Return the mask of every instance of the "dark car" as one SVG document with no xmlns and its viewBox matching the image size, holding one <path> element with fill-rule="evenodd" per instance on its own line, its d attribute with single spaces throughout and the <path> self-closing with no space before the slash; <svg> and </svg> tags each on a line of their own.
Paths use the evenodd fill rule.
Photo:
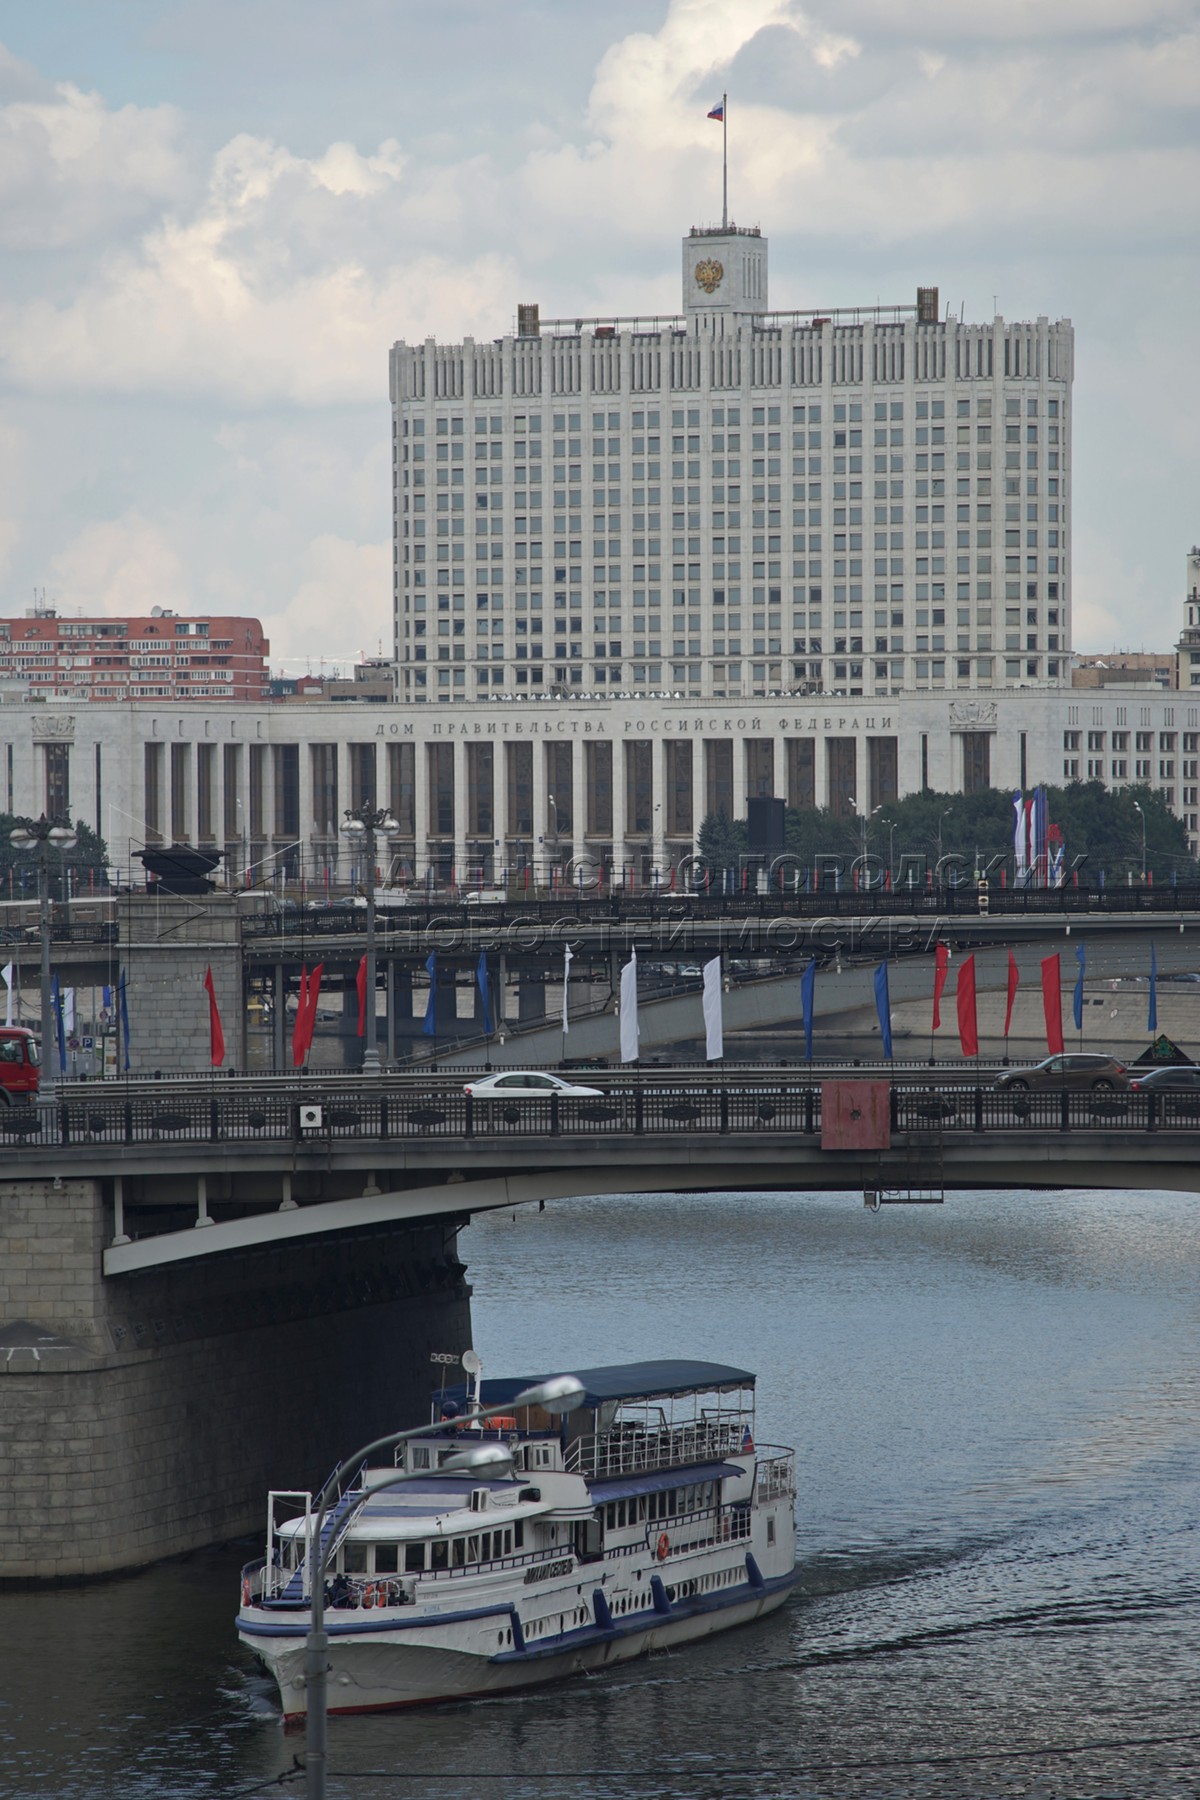
<svg viewBox="0 0 1200 1800">
<path fill-rule="evenodd" d="M 1127 1085 L 1131 1092 L 1177 1097 L 1189 1096 L 1200 1101 L 1200 1067 L 1187 1065 L 1177 1066 L 1153 1066 L 1130 1071 Z"/>
<path fill-rule="evenodd" d="M 1126 1066 L 1107 1054 L 1078 1052 L 1053 1055 L 1032 1066 L 1004 1071 L 995 1082 L 995 1088 L 1010 1091 L 1045 1090 L 1109 1090 L 1126 1085 Z"/>
</svg>

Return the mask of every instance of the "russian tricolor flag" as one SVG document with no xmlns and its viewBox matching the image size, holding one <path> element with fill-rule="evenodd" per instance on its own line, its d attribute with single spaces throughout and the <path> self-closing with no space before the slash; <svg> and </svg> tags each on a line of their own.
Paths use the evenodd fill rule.
<svg viewBox="0 0 1200 1800">
<path fill-rule="evenodd" d="M 706 117 L 721 122 L 724 120 L 724 99 L 715 105 L 710 111 Z"/>
</svg>

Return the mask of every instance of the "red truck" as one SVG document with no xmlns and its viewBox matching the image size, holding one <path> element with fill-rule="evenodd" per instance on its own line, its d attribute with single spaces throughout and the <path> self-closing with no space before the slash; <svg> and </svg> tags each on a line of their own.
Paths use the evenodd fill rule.
<svg viewBox="0 0 1200 1800">
<path fill-rule="evenodd" d="M 37 1093 L 39 1085 L 40 1053 L 40 1042 L 33 1032 L 26 1027 L 0 1027 L 0 1086 L 10 1098 L 32 1097 Z"/>
</svg>

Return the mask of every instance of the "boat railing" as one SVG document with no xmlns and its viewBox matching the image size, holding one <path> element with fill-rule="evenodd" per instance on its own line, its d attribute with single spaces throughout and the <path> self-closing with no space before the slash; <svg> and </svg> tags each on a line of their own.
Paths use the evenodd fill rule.
<svg viewBox="0 0 1200 1800">
<path fill-rule="evenodd" d="M 661 1562 L 687 1553 L 709 1549 L 721 1543 L 749 1539 L 752 1533 L 751 1511 L 747 1502 L 738 1502 L 715 1511 L 711 1508 L 672 1515 L 650 1522 L 646 1536 L 646 1547 L 654 1552 L 657 1561 Z"/>
<path fill-rule="evenodd" d="M 726 1422 L 700 1422 L 684 1426 L 647 1430 L 634 1426 L 622 1426 L 603 1434 L 582 1436 L 569 1445 L 565 1461 L 566 1471 L 594 1477 L 626 1475 L 718 1461 L 744 1451 L 747 1427 L 744 1420 Z"/>
<path fill-rule="evenodd" d="M 782 1497 L 794 1496 L 796 1488 L 795 1477 L 795 1453 L 791 1450 L 774 1446 L 760 1446 L 757 1455 L 756 1496 L 758 1502 L 762 1503 Z"/>
</svg>

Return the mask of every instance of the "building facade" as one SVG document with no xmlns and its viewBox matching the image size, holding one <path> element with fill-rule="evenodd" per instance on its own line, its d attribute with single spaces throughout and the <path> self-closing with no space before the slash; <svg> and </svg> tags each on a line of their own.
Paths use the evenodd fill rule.
<svg viewBox="0 0 1200 1800">
<path fill-rule="evenodd" d="M 938 314 L 937 289 L 919 289 L 915 305 L 785 313 L 768 311 L 768 244 L 759 232 L 693 230 L 683 244 L 683 309 L 677 317 L 542 321 L 535 306 L 520 307 L 517 333 L 489 343 L 394 345 L 392 355 L 396 697 L 412 704 L 579 694 L 730 700 L 794 694 L 831 701 L 1055 687 L 1069 683 L 1072 331 L 1069 320 L 968 324 Z"/>
<path fill-rule="evenodd" d="M 258 619 L 222 616 L 186 616 L 158 607 L 147 617 L 66 617 L 52 607 L 40 606 L 19 617 L 0 618 L 0 684 L 40 698 L 64 698 L 76 703 L 151 702 L 170 700 L 266 701 L 269 693 L 268 644 Z"/>
<path fill-rule="evenodd" d="M 1150 690 L 1075 692 L 1013 689 L 990 694 L 908 694 L 893 698 L 782 697 L 746 703 L 686 698 L 651 705 L 627 698 L 423 707 L 310 702 L 302 706 L 261 707 L 0 705 L 0 811 L 73 817 L 97 828 L 122 872 L 145 843 L 186 842 L 220 849 L 229 879 L 306 873 L 311 879 L 350 879 L 356 854 L 340 832 L 345 810 L 369 802 L 387 807 L 399 823 L 386 862 L 409 873 L 488 882 L 530 868 L 537 880 L 579 865 L 660 875 L 692 852 L 706 813 L 745 817 L 747 798 L 775 795 L 796 807 L 827 806 L 847 821 L 847 843 L 858 842 L 859 816 L 924 787 L 955 792 L 1094 779 L 1114 788 L 1145 781 L 1186 821 L 1194 844 L 1200 810 L 1200 695 Z"/>
</svg>

